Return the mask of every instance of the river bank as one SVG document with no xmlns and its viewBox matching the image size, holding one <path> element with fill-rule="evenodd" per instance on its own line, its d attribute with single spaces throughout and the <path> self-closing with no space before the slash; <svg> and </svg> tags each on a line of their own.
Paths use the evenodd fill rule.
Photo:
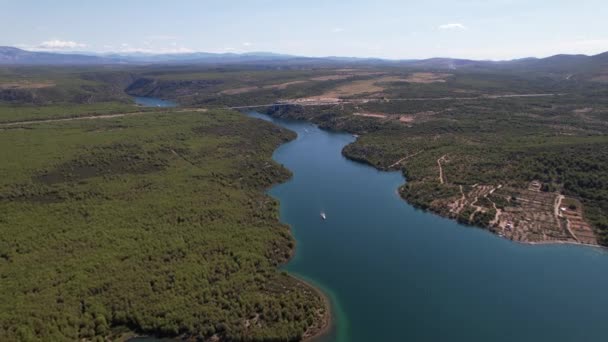
<svg viewBox="0 0 608 342">
<path fill-rule="evenodd" d="M 331 301 L 328 295 L 325 294 L 322 289 L 315 285 L 295 275 L 289 275 L 296 280 L 306 285 L 320 297 L 323 301 L 325 308 L 323 312 L 319 315 L 320 319 L 320 324 L 305 332 L 302 337 L 303 341 L 312 342 L 324 336 L 328 335 L 333 327 L 332 312 L 332 308 Z"/>
<path fill-rule="evenodd" d="M 293 175 L 288 169 L 270 159 L 275 149 L 296 139 L 296 134 L 292 131 L 280 129 L 283 133 L 280 141 L 273 145 L 268 147 L 264 162 L 264 168 L 252 168 L 256 170 L 267 170 L 271 167 L 277 170 L 270 173 L 264 186 L 257 188 L 258 193 L 256 203 L 266 203 L 269 209 L 265 217 L 272 222 L 264 224 L 264 228 L 271 228 L 280 229 L 284 237 L 276 246 L 268 252 L 274 254 L 272 274 L 279 276 L 270 284 L 263 284 L 258 295 L 268 294 L 280 299 L 270 304 L 276 307 L 288 307 L 286 312 L 284 308 L 278 316 L 273 307 L 262 307 L 262 311 L 256 311 L 256 315 L 242 316 L 244 327 L 256 326 L 256 322 L 260 322 L 259 328 L 267 321 L 276 321 L 278 317 L 282 317 L 294 329 L 294 333 L 286 337 L 285 331 L 280 329 L 273 331 L 260 333 L 252 329 L 248 335 L 242 334 L 240 338 L 246 340 L 250 335 L 262 340 L 292 340 L 298 336 L 307 341 L 311 341 L 330 332 L 332 326 L 331 303 L 330 295 L 326 294 L 322 287 L 318 286 L 311 280 L 280 270 L 296 256 L 297 242 L 289 226 L 283 223 L 279 223 L 279 210 L 269 194 L 271 188 L 289 180 Z M 120 340 L 127 340 L 133 342 L 151 342 L 168 341 L 163 337 L 141 336 L 141 332 L 125 331 L 126 327 L 115 327 L 116 334 L 113 338 Z M 236 340 L 233 336 L 216 333 L 202 337 L 207 341 Z M 184 340 L 201 339 L 200 335 L 190 335 L 182 331 L 181 335 L 165 334 L 161 332 L 158 336 L 173 336 L 177 339 Z M 277 129 L 267 123 L 256 122 L 245 118 L 240 119 L 249 122 L 251 127 L 267 127 L 277 134 Z M 295 295 L 299 298 L 293 304 L 280 300 Z M 178 155 L 175 151 L 173 154 L 183 159 L 182 152 Z M 218 324 L 230 324 L 220 320 Z M 252 295 L 243 292 L 240 296 Z M 265 276 L 273 276 L 266 273 L 261 273 Z M 214 134 L 211 130 L 207 135 Z"/>
<path fill-rule="evenodd" d="M 608 284 L 608 277 L 598 271 L 608 264 L 606 251 L 571 245 L 540 245 L 516 244 L 481 229 L 472 229 L 436 215 L 416 209 L 404 201 L 396 191 L 406 181 L 400 172 L 383 172 L 364 164 L 353 162 L 342 154 L 343 147 L 356 140 L 351 134 L 323 131 L 310 122 L 273 119 L 275 123 L 298 133 L 299 138 L 276 149 L 273 159 L 293 172 L 293 177 L 287 182 L 273 187 L 269 193 L 280 201 L 280 215 L 282 223 L 289 224 L 297 243 L 296 254 L 284 268 L 291 273 L 303 276 L 331 292 L 338 308 L 332 306 L 332 335 L 317 338 L 323 342 L 354 342 L 374 340 L 400 340 L 433 341 L 451 339 L 473 341 L 548 340 L 561 341 L 602 336 L 602 313 L 608 302 L 599 284 Z M 505 324 L 518 327 L 517 331 L 502 335 Z M 318 216 L 320 211 L 327 213 L 327 220 L 323 221 Z M 563 296 L 574 292 L 577 296 Z"/>
<path fill-rule="evenodd" d="M 372 121 L 360 122 L 355 119 L 351 122 L 347 117 L 331 114 L 330 107 L 323 109 L 321 114 L 316 114 L 308 108 L 283 106 L 266 108 L 265 113 L 276 118 L 303 120 L 313 123 L 326 130 L 353 134 L 358 139 L 342 148 L 341 154 L 350 160 L 368 165 L 380 171 L 399 171 L 409 180 L 399 187 L 400 197 L 409 204 L 417 208 L 463 224 L 484 229 L 511 241 L 525 243 L 570 243 L 585 246 L 601 246 L 600 236 L 594 233 L 586 217 L 583 225 L 575 234 L 566 229 L 567 225 L 560 223 L 561 215 L 554 214 L 552 193 L 541 191 L 528 191 L 525 185 L 504 175 L 497 179 L 488 179 L 487 183 L 467 182 L 453 173 L 461 164 L 452 167 L 446 175 L 441 164 L 448 164 L 453 154 L 421 149 L 413 153 L 406 152 L 406 157 L 385 158 L 386 154 L 395 154 L 396 150 L 388 149 L 381 144 L 392 146 L 391 140 L 382 134 L 393 134 L 389 131 L 379 134 Z M 497 200 L 511 202 L 509 198 L 517 195 L 518 203 L 510 203 L 505 217 L 503 207 L 499 211 L 488 195 L 498 195 Z M 489 203 L 483 207 L 478 203 L 478 199 Z M 540 219 L 548 215 L 551 219 Z M 579 234 L 585 238 L 578 239 Z M 460 154 L 456 150 L 453 155 Z M 366 131 L 371 126 L 371 132 Z M 540 207 L 535 203 L 540 201 Z M 458 178 L 456 182 L 450 180 Z M 463 185 L 466 189 L 463 194 Z"/>
<path fill-rule="evenodd" d="M 302 335 L 303 341 L 313 342 L 329 334 L 333 328 L 332 301 L 319 285 L 315 284 L 313 280 L 308 280 L 303 277 L 296 274 L 288 273 L 290 277 L 307 287 L 322 299 L 325 308 L 323 312 L 319 314 L 319 321 Z M 283 265 L 283 267 L 287 265 L 295 258 L 298 247 L 298 243 L 293 233 L 292 227 L 290 225 L 290 234 L 295 242 L 288 259 Z M 258 114 L 254 112 L 251 112 L 246 115 L 254 118 L 272 122 L 269 118 Z M 268 189 L 269 194 L 274 187 L 283 183 L 275 183 Z M 280 146 L 293 142 L 297 137 L 287 142 Z M 293 178 L 293 172 L 288 169 L 292 176 Z M 280 220 L 280 217 L 276 218 Z"/>
</svg>

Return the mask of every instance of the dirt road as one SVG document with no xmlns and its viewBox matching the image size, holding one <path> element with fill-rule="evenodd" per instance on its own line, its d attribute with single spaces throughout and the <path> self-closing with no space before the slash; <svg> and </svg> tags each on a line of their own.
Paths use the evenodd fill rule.
<svg viewBox="0 0 608 342">
<path fill-rule="evenodd" d="M 566 94 L 502 94 L 500 95 L 484 95 L 473 97 L 452 97 L 430 98 L 394 98 L 390 99 L 378 98 L 357 98 L 357 99 L 322 101 L 308 101 L 301 99 L 289 100 L 266 104 L 259 104 L 244 106 L 237 106 L 229 107 L 229 109 L 239 110 L 240 109 L 250 109 L 271 107 L 294 106 L 320 106 L 331 105 L 354 104 L 361 104 L 373 102 L 388 102 L 411 101 L 464 101 L 488 99 L 517 98 L 524 97 L 544 97 L 561 96 Z"/>
<path fill-rule="evenodd" d="M 445 160 L 445 157 L 447 157 L 447 154 L 445 154 L 437 160 L 437 162 L 439 169 L 439 178 L 440 184 L 445 184 L 444 175 L 442 167 L 441 162 Z"/>
<path fill-rule="evenodd" d="M 563 229 L 561 219 L 562 216 L 560 212 L 562 204 L 562 202 L 565 198 L 566 197 L 562 195 L 558 195 L 555 201 L 554 208 L 554 214 L 560 229 Z M 572 238 L 578 242 L 580 242 L 578 238 L 571 228 L 568 220 L 566 220 L 566 227 L 565 227 L 568 232 L 572 237 Z"/>
<path fill-rule="evenodd" d="M 423 152 L 425 150 L 421 150 L 413 154 L 407 156 L 403 158 L 402 158 L 394 163 L 388 167 L 390 169 L 399 165 L 406 160 L 419 154 Z"/>
</svg>

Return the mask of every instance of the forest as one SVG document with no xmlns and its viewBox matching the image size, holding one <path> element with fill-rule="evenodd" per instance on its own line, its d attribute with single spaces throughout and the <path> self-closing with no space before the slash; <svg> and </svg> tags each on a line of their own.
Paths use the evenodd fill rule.
<svg viewBox="0 0 608 342">
<path fill-rule="evenodd" d="M 350 132 L 360 137 L 342 151 L 345 156 L 383 170 L 401 170 L 408 180 L 399 190 L 402 197 L 414 206 L 497 232 L 496 214 L 509 208 L 526 211 L 525 200 L 533 195 L 544 199 L 543 209 L 553 215 L 553 198 L 562 194 L 592 227 L 593 242 L 608 246 L 608 84 L 553 71 L 417 69 L 381 64 L 282 65 L 160 66 L 0 67 L 0 260 L 0 340 L 124 340 L 135 333 L 203 340 L 242 341 L 297 341 L 321 331 L 329 313 L 323 298 L 312 288 L 279 270 L 296 248 L 288 227 L 278 222 L 278 203 L 264 193 L 271 185 L 289 179 L 290 172 L 270 159 L 276 147 L 293 138 L 295 134 L 228 109 L 233 106 L 265 105 L 257 109 L 274 116 L 313 121 L 324 129 Z M 179 109 L 136 107 L 131 96 L 150 96 L 178 101 Z M 557 232 L 555 239 L 571 239 L 566 233 Z M 81 117 L 88 120 L 47 121 Z M 538 194 L 528 189 L 538 182 Z"/>
<path fill-rule="evenodd" d="M 361 136 L 358 140 L 344 149 L 343 154 L 351 159 L 367 163 L 380 169 L 401 169 L 408 181 L 400 191 L 405 200 L 422 209 L 434 211 L 446 216 L 453 216 L 446 206 L 446 202 L 455 201 L 461 196 L 459 187 L 469 191 L 476 185 L 490 185 L 526 189 L 531 181 L 541 181 L 544 193 L 560 193 L 583 202 L 585 220 L 594 227 L 600 244 L 608 245 L 607 217 L 608 165 L 608 102 L 595 94 L 608 89 L 604 84 L 572 83 L 570 88 L 551 79 L 536 78 L 524 88 L 508 88 L 527 78 L 500 74 L 463 74 L 438 85 L 407 85 L 404 91 L 400 84 L 392 84 L 391 92 L 412 96 L 411 88 L 419 88 L 419 96 L 435 96 L 422 101 L 379 101 L 357 104 L 328 105 L 316 107 L 288 106 L 270 106 L 265 111 L 274 116 L 314 121 L 325 129 L 347 131 Z M 480 94 L 488 89 L 500 89 L 501 93 L 528 92 L 556 94 L 540 97 L 479 97 L 469 96 L 464 100 L 447 93 L 449 84 L 465 83 Z M 483 215 L 475 215 L 470 211 L 459 213 L 457 218 L 462 222 L 489 228 L 495 210 L 489 205 Z M 445 184 L 439 182 L 438 161 L 445 156 L 444 169 Z"/>
<path fill-rule="evenodd" d="M 289 259 L 295 246 L 288 227 L 278 222 L 277 202 L 264 193 L 268 187 L 289 177 L 289 172 L 271 160 L 271 154 L 278 145 L 294 138 L 294 134 L 259 120 L 250 119 L 236 112 L 216 110 L 205 112 L 168 112 L 120 118 L 43 123 L 3 128 L 0 134 L 2 160 L 0 188 L 0 341 L 58 341 L 123 339 L 135 333 L 198 339 L 218 338 L 233 341 L 288 341 L 312 334 L 322 326 L 326 313 L 325 303 L 316 291 L 276 268 Z"/>
</svg>

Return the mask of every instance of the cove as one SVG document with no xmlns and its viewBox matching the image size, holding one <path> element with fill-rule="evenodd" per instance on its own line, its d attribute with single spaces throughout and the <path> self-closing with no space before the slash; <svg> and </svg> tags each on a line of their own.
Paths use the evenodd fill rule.
<svg viewBox="0 0 608 342">
<path fill-rule="evenodd" d="M 356 139 L 349 134 L 324 131 L 309 122 L 278 120 L 252 111 L 249 116 L 266 120 L 296 132 L 297 139 L 280 146 L 272 157 L 293 172 L 292 179 L 269 190 L 270 195 L 280 200 L 280 221 L 290 225 L 297 243 L 296 256 L 284 267 L 287 271 L 316 285 L 331 298 L 334 325 L 330 333 L 318 338 L 316 342 L 407 341 L 605 341 L 608 312 L 608 253 L 603 249 L 569 245 L 527 245 L 510 242 L 481 229 L 473 228 L 415 209 L 400 198 L 396 191 L 405 181 L 400 172 L 381 172 L 369 166 L 348 160 L 341 155 L 342 148 Z M 326 212 L 327 220 L 321 220 L 320 211 Z"/>
</svg>

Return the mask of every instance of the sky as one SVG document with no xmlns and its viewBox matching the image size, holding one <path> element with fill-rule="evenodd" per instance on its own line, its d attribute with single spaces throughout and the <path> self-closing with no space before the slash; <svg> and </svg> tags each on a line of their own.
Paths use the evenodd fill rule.
<svg viewBox="0 0 608 342">
<path fill-rule="evenodd" d="M 14 46 L 30 50 L 61 51 L 176 53 L 185 52 L 271 52 L 315 57 L 330 56 L 371 57 L 394 59 L 414 59 L 440 57 L 499 60 L 528 57 L 543 57 L 561 53 L 576 54 L 595 54 L 608 51 L 608 0 L 602 0 L 376 0 L 222 0 L 89 0 L 0 0 L 0 46 Z"/>
</svg>

